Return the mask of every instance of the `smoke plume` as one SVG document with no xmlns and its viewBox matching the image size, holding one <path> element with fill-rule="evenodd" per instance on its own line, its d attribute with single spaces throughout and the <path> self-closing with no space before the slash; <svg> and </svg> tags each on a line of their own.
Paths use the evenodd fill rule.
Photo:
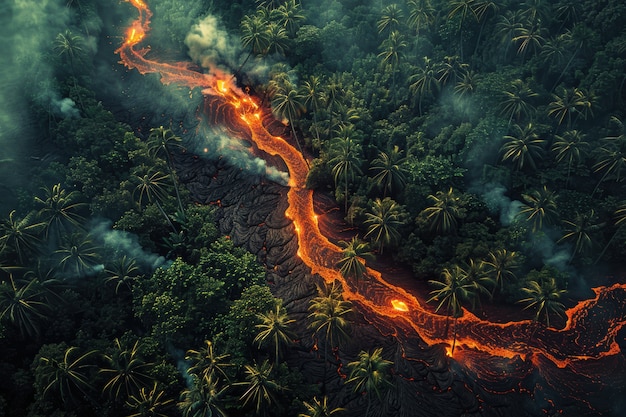
<svg viewBox="0 0 626 417">
<path fill-rule="evenodd" d="M 218 18 L 212 15 L 208 15 L 193 26 L 185 39 L 185 44 L 189 48 L 188 52 L 193 61 L 198 63 L 204 68 L 211 69 L 217 64 L 224 64 L 231 69 L 237 67 L 241 53 L 241 46 L 238 39 L 231 37 L 231 35 L 220 27 Z"/>
<path fill-rule="evenodd" d="M 500 184 L 494 183 L 489 183 L 487 184 L 475 184 L 471 187 L 470 191 L 481 196 L 482 200 L 487 206 L 491 213 L 499 215 L 500 223 L 504 226 L 509 226 L 514 222 L 523 204 L 517 200 L 512 200 L 504 194 L 507 192 L 506 188 Z"/>
<path fill-rule="evenodd" d="M 197 137 L 193 146 L 195 152 L 199 155 L 203 155 L 209 158 L 214 158 L 221 156 L 227 159 L 230 164 L 239 167 L 252 174 L 262 176 L 283 185 L 287 185 L 288 181 L 288 174 L 268 165 L 264 159 L 252 155 L 241 140 L 230 137 L 222 131 L 215 129 L 203 129 L 201 133 Z"/>
<path fill-rule="evenodd" d="M 165 258 L 161 256 L 144 250 L 139 243 L 137 236 L 125 231 L 116 230 L 111 228 L 112 222 L 106 219 L 94 220 L 90 229 L 90 233 L 105 249 L 112 250 L 116 255 L 121 256 L 125 255 L 129 258 L 134 260 L 143 270 L 152 271 L 165 264 Z"/>
</svg>

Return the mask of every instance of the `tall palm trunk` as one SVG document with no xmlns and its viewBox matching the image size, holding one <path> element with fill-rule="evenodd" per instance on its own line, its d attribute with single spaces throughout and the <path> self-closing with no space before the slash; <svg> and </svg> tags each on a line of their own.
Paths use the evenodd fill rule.
<svg viewBox="0 0 626 417">
<path fill-rule="evenodd" d="M 616 230 L 610 239 L 604 247 L 602 251 L 594 263 L 594 265 L 598 263 L 602 258 L 606 252 L 608 248 L 612 243 L 616 237 L 623 226 L 619 226 Z"/>
<path fill-rule="evenodd" d="M 568 69 L 571 64 L 576 56 L 580 48 L 578 48 L 574 53 L 567 63 L 565 67 L 560 74 L 555 83 L 550 91 L 551 93 L 556 88 L 559 82 Z"/>
<path fill-rule="evenodd" d="M 177 234 L 178 232 L 176 228 L 172 222 L 170 218 L 165 211 L 159 202 L 155 198 L 154 202 L 160 212 L 164 217 L 167 221 L 170 227 L 172 228 L 173 232 Z"/>
</svg>

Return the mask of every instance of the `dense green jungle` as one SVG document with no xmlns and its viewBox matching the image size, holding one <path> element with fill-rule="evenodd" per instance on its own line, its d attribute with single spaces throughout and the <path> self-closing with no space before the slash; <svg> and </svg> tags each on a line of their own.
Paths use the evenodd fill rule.
<svg viewBox="0 0 626 417">
<path fill-rule="evenodd" d="M 624 415 L 625 376 L 614 375 L 602 390 L 607 396 L 582 408 L 563 394 L 541 401 L 519 388 L 511 399 L 495 404 L 487 393 L 468 406 L 458 399 L 456 388 L 418 389 L 411 409 L 390 398 L 404 378 L 388 336 L 360 338 L 368 321 L 336 285 L 310 284 L 314 291 L 298 305 L 277 297 L 268 263 L 223 232 L 221 205 L 200 201 L 188 183 L 184 160 L 194 157 L 219 170 L 234 169 L 260 181 L 286 186 L 284 178 L 234 139 L 198 130 L 202 92 L 160 83 L 158 74 L 142 75 L 121 65 L 116 51 L 137 12 L 129 2 L 105 0 L 10 0 L 0 15 L 0 323 L 0 416 L 185 416 L 455 416 Z M 566 326 L 565 310 L 594 295 L 592 288 L 625 282 L 626 241 L 626 2 L 607 0 L 386 0 L 147 0 L 153 14 L 148 55 L 167 62 L 186 61 L 199 72 L 211 61 L 274 113 L 310 164 L 306 186 L 333 202 L 338 230 L 333 238 L 344 253 L 336 268 L 346 280 L 364 281 L 365 263 L 400 269 L 414 281 L 432 312 L 449 318 L 451 336 L 464 310 L 482 316 L 533 321 L 536 330 Z M 449 375 L 468 375 L 451 359 L 442 366 Z M 623 329 L 617 335 L 617 350 L 626 348 Z M 619 352 L 614 367 L 620 375 L 625 361 Z"/>
</svg>

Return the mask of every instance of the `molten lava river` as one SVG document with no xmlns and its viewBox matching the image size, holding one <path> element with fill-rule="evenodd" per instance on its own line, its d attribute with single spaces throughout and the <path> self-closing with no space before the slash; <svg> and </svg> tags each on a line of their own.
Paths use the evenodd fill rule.
<svg viewBox="0 0 626 417">
<path fill-rule="evenodd" d="M 229 134 L 254 142 L 259 149 L 284 161 L 289 173 L 288 208 L 285 215 L 292 220 L 299 244 L 298 255 L 314 274 L 319 274 L 326 282 L 341 281 L 345 298 L 356 304 L 364 317 L 384 335 L 396 337 L 403 357 L 410 362 L 416 340 L 430 349 L 440 349 L 451 373 L 461 373 L 466 376 L 463 388 L 476 397 L 515 394 L 526 402 L 537 402 L 536 413 L 518 415 L 626 415 L 626 408 L 623 404 L 625 362 L 618 341 L 624 339 L 622 328 L 626 320 L 626 284 L 594 288 L 595 296 L 578 304 L 567 311 L 567 322 L 563 329 L 544 328 L 528 320 L 504 323 L 486 321 L 465 310 L 456 323 L 456 346 L 454 357 L 450 359 L 452 342 L 446 317 L 434 313 L 406 291 L 385 281 L 379 272 L 367 268 L 368 279 L 359 285 L 345 280 L 336 267 L 342 251 L 321 234 L 313 206 L 313 192 L 305 187 L 308 165 L 302 155 L 284 139 L 270 134 L 266 126 L 274 121 L 271 112 L 258 104 L 256 98 L 245 93 L 232 82 L 232 75 L 216 70 L 203 73 L 191 69 L 190 63 L 166 63 L 148 58 L 149 48 L 139 46 L 147 35 L 152 14 L 146 3 L 141 0 L 128 0 L 140 14 L 126 31 L 123 43 L 117 50 L 123 64 L 142 73 L 159 73 L 164 84 L 175 83 L 192 89 L 201 88 L 212 122 L 222 124 Z M 459 411 L 459 415 L 484 415 L 486 408 L 479 397 L 474 411 Z M 502 406 L 509 416 L 516 405 L 502 399 Z M 491 405 L 489 415 L 504 415 Z M 432 389 L 440 394 L 445 390 L 435 384 Z"/>
</svg>

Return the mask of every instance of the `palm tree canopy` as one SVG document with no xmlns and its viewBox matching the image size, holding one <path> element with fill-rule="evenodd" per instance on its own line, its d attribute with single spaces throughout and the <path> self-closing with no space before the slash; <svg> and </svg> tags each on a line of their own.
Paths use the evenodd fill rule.
<svg viewBox="0 0 626 417">
<path fill-rule="evenodd" d="M 362 241 L 355 236 L 349 242 L 341 241 L 339 243 L 342 248 L 342 258 L 337 262 L 343 277 L 351 277 L 358 281 L 363 275 L 366 269 L 365 265 L 365 261 L 374 259 L 374 254 L 370 251 L 368 243 Z"/>
<path fill-rule="evenodd" d="M 274 346 L 275 350 L 275 363 L 278 364 L 279 354 L 279 350 L 281 346 L 287 346 L 292 343 L 295 337 L 289 326 L 296 321 L 290 318 L 281 303 L 277 303 L 274 309 L 264 314 L 259 314 L 258 317 L 262 322 L 255 327 L 260 331 L 254 340 L 260 346 L 270 344 Z"/>
<path fill-rule="evenodd" d="M 513 127 L 513 134 L 504 136 L 505 141 L 500 150 L 502 153 L 502 161 L 509 161 L 513 162 L 518 170 L 522 170 L 525 166 L 529 166 L 534 169 L 538 161 L 542 159 L 546 140 L 540 138 L 533 124 L 529 123 L 522 127 L 516 123 Z"/>
<path fill-rule="evenodd" d="M 401 235 L 400 230 L 401 226 L 405 224 L 406 213 L 403 207 L 395 201 L 388 197 L 382 200 L 378 198 L 374 201 L 370 209 L 366 214 L 365 224 L 367 225 L 367 231 L 365 238 L 370 237 L 373 241 L 379 245 L 379 250 L 382 252 L 384 246 L 388 246 L 395 245 L 400 239 Z"/>
<path fill-rule="evenodd" d="M 463 302 L 472 300 L 476 295 L 476 288 L 473 282 L 469 281 L 467 272 L 459 265 L 455 265 L 451 267 L 443 269 L 441 275 L 444 281 L 434 280 L 429 280 L 429 283 L 436 288 L 430 292 L 431 296 L 426 302 L 438 302 L 435 312 L 438 312 L 441 308 L 445 307 L 447 315 L 456 318 L 461 316 Z"/>
<path fill-rule="evenodd" d="M 534 280 L 529 281 L 526 286 L 520 290 L 528 296 L 517 302 L 526 304 L 525 309 L 533 308 L 536 312 L 534 318 L 535 321 L 540 321 L 542 315 L 548 328 L 550 325 L 550 315 L 555 314 L 563 316 L 565 308 L 564 304 L 559 301 L 562 296 L 568 291 L 558 288 L 555 278 L 543 278 L 538 281 Z"/>
<path fill-rule="evenodd" d="M 376 173 L 373 179 L 384 191 L 384 193 L 402 189 L 406 183 L 407 168 L 405 167 L 406 158 L 402 156 L 403 151 L 396 145 L 388 152 L 379 152 L 378 157 L 373 160 L 370 170 Z"/>
<path fill-rule="evenodd" d="M 526 203 L 517 215 L 525 218 L 526 221 L 532 224 L 532 231 L 542 230 L 544 224 L 552 224 L 558 219 L 559 215 L 556 202 L 557 196 L 545 186 L 541 189 L 532 191 L 527 194 L 521 195 Z"/>
<path fill-rule="evenodd" d="M 347 367 L 351 370 L 345 384 L 354 384 L 353 392 L 365 392 L 369 395 L 375 394 L 380 400 L 383 389 L 391 387 L 388 371 L 393 364 L 393 362 L 387 360 L 382 357 L 383 348 L 377 348 L 371 353 L 364 351 L 359 352 L 358 360 L 349 363 Z"/>
<path fill-rule="evenodd" d="M 465 217 L 465 210 L 462 206 L 461 198 L 457 195 L 451 186 L 447 192 L 439 191 L 434 195 L 429 195 L 428 198 L 432 201 L 433 205 L 423 210 L 423 214 L 430 223 L 430 229 L 443 233 L 455 232 L 457 225 L 457 220 Z"/>
</svg>

